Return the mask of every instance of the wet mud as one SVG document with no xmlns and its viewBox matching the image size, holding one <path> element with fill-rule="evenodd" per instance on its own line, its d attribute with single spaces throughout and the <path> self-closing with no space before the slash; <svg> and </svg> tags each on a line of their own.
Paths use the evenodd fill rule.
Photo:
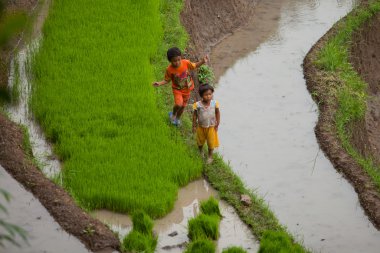
<svg viewBox="0 0 380 253">
<path fill-rule="evenodd" d="M 187 224 L 188 220 L 196 216 L 199 212 L 199 204 L 201 200 L 206 200 L 211 196 L 217 196 L 217 192 L 204 180 L 197 180 L 180 189 L 178 195 L 178 199 L 172 212 L 163 218 L 155 221 L 154 231 L 158 236 L 158 245 L 155 252 L 182 252 L 189 241 L 187 234 Z M 223 249 L 232 246 L 240 246 L 244 248 L 249 252 L 257 252 L 258 248 L 258 244 L 249 229 L 240 219 L 233 208 L 227 205 L 224 201 L 220 201 L 220 206 L 223 217 L 220 224 L 220 237 L 217 244 L 219 253 Z M 132 222 L 129 216 L 112 212 L 105 210 L 94 211 L 92 215 L 101 221 L 111 226 L 112 230 L 117 231 L 122 238 L 132 230 Z M 172 233 L 176 234 L 174 237 Z"/>
<path fill-rule="evenodd" d="M 336 1 L 321 0 L 315 1 L 289 0 L 282 4 L 278 28 L 263 43 L 253 46 L 251 53 L 240 59 L 220 77 L 215 97 L 221 103 L 222 120 L 219 130 L 221 145 L 220 152 L 246 184 L 263 196 L 279 219 L 299 241 L 303 241 L 306 246 L 317 252 L 378 252 L 380 245 L 380 234 L 371 223 L 360 206 L 357 194 L 352 186 L 336 171 L 320 149 L 313 130 L 318 118 L 318 109 L 308 93 L 301 65 L 306 54 L 315 42 L 338 20 L 348 13 L 356 3 L 350 0 Z M 224 56 L 214 50 L 210 60 Z"/>
<path fill-rule="evenodd" d="M 6 221 L 19 226 L 27 232 L 27 242 L 23 241 L 20 237 L 15 238 L 20 245 L 19 247 L 6 242 L 4 249 L 3 247 L 0 252 L 14 253 L 49 252 L 63 253 L 70 252 L 85 253 L 89 252 L 82 243 L 74 237 L 70 236 L 67 232 L 63 230 L 60 226 L 50 215 L 38 200 L 31 193 L 27 191 L 0 166 L 0 184 L 1 188 L 6 190 L 11 196 L 10 202 L 5 204 L 5 207 L 8 211 L 8 214 L 1 213 L 0 218 Z M 5 231 L 0 231 L 0 233 Z"/>
</svg>

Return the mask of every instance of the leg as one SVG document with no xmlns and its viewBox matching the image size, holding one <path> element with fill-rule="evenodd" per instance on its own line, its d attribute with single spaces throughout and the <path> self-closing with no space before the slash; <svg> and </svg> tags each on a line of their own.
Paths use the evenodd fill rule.
<svg viewBox="0 0 380 253">
<path fill-rule="evenodd" d="M 180 118 L 183 113 L 185 109 L 185 107 L 184 106 L 180 106 L 175 115 L 176 119 L 180 119 Z M 174 115 L 174 112 L 173 113 Z"/>
<path fill-rule="evenodd" d="M 181 109 L 183 102 L 182 94 L 181 92 L 177 90 L 173 90 L 174 100 L 175 105 L 174 103 L 172 118 L 171 117 L 172 122 L 176 122 L 178 113 Z"/>
<path fill-rule="evenodd" d="M 207 164 L 211 164 L 213 161 L 213 149 L 210 149 L 209 147 L 208 152 Z"/>
<path fill-rule="evenodd" d="M 182 107 L 176 104 L 175 104 L 173 108 L 173 119 L 172 120 L 176 119 L 177 118 L 179 117 L 177 116 L 179 111 L 180 111 Z"/>
<path fill-rule="evenodd" d="M 181 93 L 182 99 L 182 104 L 181 108 L 177 111 L 176 118 L 179 119 L 182 115 L 187 105 L 188 101 L 190 97 L 190 93 Z"/>
</svg>

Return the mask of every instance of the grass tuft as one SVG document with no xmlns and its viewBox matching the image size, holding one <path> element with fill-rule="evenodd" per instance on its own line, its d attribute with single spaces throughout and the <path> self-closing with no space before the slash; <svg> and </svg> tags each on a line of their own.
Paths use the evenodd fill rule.
<svg viewBox="0 0 380 253">
<path fill-rule="evenodd" d="M 220 219 L 218 216 L 214 215 L 209 215 L 201 214 L 196 217 L 192 219 L 189 220 L 188 225 L 188 237 L 193 241 L 200 239 L 204 239 L 217 240 L 219 236 L 219 225 Z"/>
<path fill-rule="evenodd" d="M 243 248 L 239 247 L 228 247 L 230 248 L 223 249 L 222 253 L 247 253 Z"/>
<path fill-rule="evenodd" d="M 197 240 L 189 244 L 185 252 L 186 253 L 215 253 L 216 249 L 215 243 L 209 240 L 200 239 L 202 240 Z"/>
<path fill-rule="evenodd" d="M 157 243 L 157 238 L 151 235 L 147 235 L 139 232 L 140 231 L 133 230 L 125 237 L 122 243 L 122 251 L 126 253 L 139 253 L 143 252 L 146 253 L 153 253 L 156 247 Z"/>
<path fill-rule="evenodd" d="M 203 214 L 210 215 L 215 215 L 221 217 L 222 217 L 220 210 L 218 201 L 213 197 L 211 197 L 206 201 L 202 201 L 200 205 L 200 209 Z"/>
<path fill-rule="evenodd" d="M 305 251 L 298 244 L 294 244 L 286 233 L 282 232 L 274 231 L 266 231 L 263 235 L 258 253 L 272 253 L 276 252 L 287 253 L 301 253 Z"/>
<path fill-rule="evenodd" d="M 136 211 L 132 216 L 133 225 L 133 229 L 143 234 L 151 234 L 154 224 L 152 219 L 146 214 L 142 211 Z"/>
</svg>

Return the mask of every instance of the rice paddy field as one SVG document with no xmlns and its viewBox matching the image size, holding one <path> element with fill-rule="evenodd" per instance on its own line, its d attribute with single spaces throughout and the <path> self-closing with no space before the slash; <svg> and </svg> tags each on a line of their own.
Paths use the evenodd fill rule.
<svg viewBox="0 0 380 253">
<path fill-rule="evenodd" d="M 179 187 L 202 175 L 202 162 L 189 147 L 181 140 L 181 136 L 168 125 L 166 117 L 157 105 L 157 98 L 154 88 L 149 84 L 156 78 L 154 73 L 163 72 L 167 62 L 163 61 L 155 68 L 152 64 L 153 59 L 165 59 L 165 55 L 156 55 L 162 45 L 164 22 L 160 15 L 160 10 L 169 6 L 168 1 L 176 8 L 180 8 L 182 1 L 178 0 L 119 1 L 83 0 L 55 0 L 52 5 L 44 27 L 40 50 L 33 59 L 34 87 L 32 98 L 32 106 L 35 116 L 42 126 L 47 136 L 54 144 L 55 151 L 63 162 L 63 170 L 62 174 L 64 185 L 81 205 L 88 209 L 99 209 L 103 208 L 124 213 L 139 209 L 143 210 L 154 218 L 163 216 L 172 209 Z"/>
</svg>

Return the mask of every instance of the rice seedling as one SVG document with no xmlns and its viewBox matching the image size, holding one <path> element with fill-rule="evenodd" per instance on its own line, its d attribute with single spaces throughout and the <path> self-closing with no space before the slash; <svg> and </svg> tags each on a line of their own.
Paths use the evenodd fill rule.
<svg viewBox="0 0 380 253">
<path fill-rule="evenodd" d="M 365 157 L 358 151 L 354 147 L 351 143 L 351 138 L 350 125 L 365 118 L 367 95 L 367 84 L 362 80 L 357 72 L 353 68 L 349 59 L 349 52 L 351 45 L 351 40 L 353 33 L 372 17 L 380 11 L 380 1 L 376 1 L 371 1 L 368 6 L 359 8 L 347 16 L 338 26 L 338 31 L 334 37 L 329 40 L 319 53 L 317 61 L 315 63 L 318 67 L 326 71 L 336 74 L 342 82 L 336 93 L 336 97 L 339 106 L 335 117 L 338 136 L 347 152 L 355 159 L 370 176 L 375 184 L 380 190 L 380 168 L 373 161 L 371 157 Z"/>
<path fill-rule="evenodd" d="M 247 253 L 243 248 L 239 247 L 228 247 L 230 248 L 223 249 L 222 253 Z"/>
<path fill-rule="evenodd" d="M 131 213 L 136 210 L 143 210 L 154 218 L 161 217 L 172 209 L 179 187 L 200 176 L 202 171 L 202 161 L 183 142 L 180 135 L 167 124 L 167 116 L 157 107 L 155 89 L 150 85 L 157 65 L 153 66 L 151 62 L 162 43 L 165 20 L 160 17 L 160 9 L 168 7 L 168 2 L 182 6 L 182 1 L 167 1 L 163 0 L 106 2 L 101 0 L 89 1 L 64 0 L 54 2 L 43 29 L 44 38 L 39 51 L 33 60 L 33 71 L 35 80 L 32 98 L 32 106 L 35 116 L 42 126 L 47 136 L 53 143 L 56 152 L 63 162 L 63 175 L 64 185 L 84 208 L 89 209 L 105 208 L 114 211 Z M 164 55 L 158 56 L 165 59 Z"/>
<path fill-rule="evenodd" d="M 156 247 L 157 243 L 157 236 L 153 234 L 153 222 L 151 218 L 147 214 L 142 211 L 136 211 L 132 216 L 133 226 L 133 230 L 123 239 L 122 248 L 123 252 L 134 253 L 138 253 L 142 252 L 149 253 L 153 253 Z"/>
<path fill-rule="evenodd" d="M 214 215 L 209 215 L 201 214 L 196 217 L 192 219 L 189 220 L 188 225 L 188 237 L 192 240 L 194 241 L 200 239 L 206 239 L 217 240 L 219 237 L 219 227 L 220 219 L 218 216 Z"/>
<path fill-rule="evenodd" d="M 213 242 L 209 240 L 201 239 L 190 243 L 187 248 L 185 252 L 186 253 L 215 253 L 216 249 L 214 242 Z"/>
<path fill-rule="evenodd" d="M 153 235 L 146 235 L 135 230 L 132 230 L 124 239 L 122 245 L 122 251 L 128 253 L 142 253 L 140 252 L 149 253 L 153 253 L 156 247 L 157 243 L 157 238 L 152 236 Z"/>
<path fill-rule="evenodd" d="M 200 205 L 200 209 L 203 214 L 210 215 L 216 215 L 220 217 L 222 217 L 219 207 L 219 203 L 218 202 L 214 197 L 210 197 L 207 201 L 202 201 Z"/>
<path fill-rule="evenodd" d="M 271 253 L 275 252 L 288 253 L 300 253 L 304 252 L 304 251 L 300 245 L 296 244 L 294 244 L 286 233 L 277 231 L 266 231 L 263 236 L 260 243 L 259 253 Z"/>
<path fill-rule="evenodd" d="M 146 214 L 142 211 L 137 211 L 132 215 L 133 229 L 143 234 L 151 234 L 154 225 L 152 219 Z"/>
</svg>

